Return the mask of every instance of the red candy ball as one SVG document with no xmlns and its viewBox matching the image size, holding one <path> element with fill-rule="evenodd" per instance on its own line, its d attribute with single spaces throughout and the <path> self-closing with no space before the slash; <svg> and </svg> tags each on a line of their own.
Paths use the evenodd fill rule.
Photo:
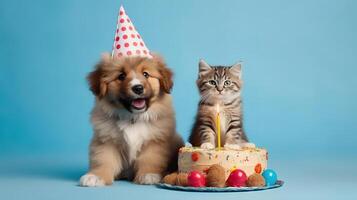
<svg viewBox="0 0 357 200">
<path fill-rule="evenodd" d="M 227 180 L 227 185 L 231 187 L 241 187 L 246 186 L 247 177 L 244 171 L 243 171 L 239 169 L 234 169 L 230 174 Z"/>
<path fill-rule="evenodd" d="M 193 171 L 188 174 L 188 185 L 194 187 L 205 187 L 206 185 L 206 181 L 205 176 L 201 173 L 197 171 Z"/>
</svg>

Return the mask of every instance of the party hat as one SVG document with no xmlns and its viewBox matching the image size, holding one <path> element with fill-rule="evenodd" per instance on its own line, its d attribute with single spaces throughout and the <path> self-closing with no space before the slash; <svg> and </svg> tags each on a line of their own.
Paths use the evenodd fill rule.
<svg viewBox="0 0 357 200">
<path fill-rule="evenodd" d="M 112 53 L 112 57 L 133 56 L 138 56 L 152 58 L 152 57 L 142 38 L 135 28 L 132 22 L 126 13 L 123 7 L 124 6 L 121 6 L 119 12 L 116 31 L 114 41 Z"/>
</svg>

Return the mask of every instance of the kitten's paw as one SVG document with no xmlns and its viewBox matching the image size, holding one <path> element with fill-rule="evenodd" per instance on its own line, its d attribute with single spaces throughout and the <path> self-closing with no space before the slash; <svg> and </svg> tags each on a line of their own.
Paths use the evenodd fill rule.
<svg viewBox="0 0 357 200">
<path fill-rule="evenodd" d="M 254 148 L 257 146 L 253 143 L 245 142 L 246 143 L 241 143 L 240 146 L 248 148 Z"/>
<path fill-rule="evenodd" d="M 227 149 L 235 150 L 239 150 L 243 148 L 242 147 L 240 144 L 226 144 L 223 146 Z"/>
<path fill-rule="evenodd" d="M 213 149 L 216 147 L 212 144 L 207 142 L 206 143 L 202 143 L 200 147 L 203 149 Z"/>
<path fill-rule="evenodd" d="M 86 174 L 82 176 L 79 181 L 79 185 L 83 187 L 96 187 L 105 186 L 104 181 L 99 177 L 93 174 Z"/>
<path fill-rule="evenodd" d="M 163 177 L 159 174 L 153 173 L 146 173 L 148 174 L 144 174 L 136 177 L 135 179 L 135 183 L 142 184 L 155 184 L 160 182 L 162 178 Z"/>
</svg>

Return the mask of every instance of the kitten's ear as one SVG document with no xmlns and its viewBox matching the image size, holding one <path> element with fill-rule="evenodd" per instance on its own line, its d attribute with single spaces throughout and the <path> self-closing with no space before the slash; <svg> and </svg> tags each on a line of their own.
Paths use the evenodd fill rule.
<svg viewBox="0 0 357 200">
<path fill-rule="evenodd" d="M 241 79 L 242 75 L 241 63 L 239 62 L 235 64 L 230 67 L 230 72 L 234 75 L 240 78 L 238 79 Z"/>
<path fill-rule="evenodd" d="M 199 64 L 199 77 L 203 76 L 204 75 L 212 69 L 209 64 L 208 64 L 202 59 L 200 59 Z"/>
</svg>

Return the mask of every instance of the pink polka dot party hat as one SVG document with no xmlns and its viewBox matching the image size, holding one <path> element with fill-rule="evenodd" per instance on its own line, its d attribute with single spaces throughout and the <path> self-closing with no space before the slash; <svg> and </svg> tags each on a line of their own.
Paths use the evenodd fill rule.
<svg viewBox="0 0 357 200">
<path fill-rule="evenodd" d="M 124 6 L 121 6 L 119 12 L 116 31 L 114 41 L 112 53 L 112 58 L 118 58 L 124 56 L 138 56 L 152 58 L 152 57 L 142 38 L 139 33 L 138 33 L 131 20 L 128 16 L 123 7 Z"/>
</svg>

